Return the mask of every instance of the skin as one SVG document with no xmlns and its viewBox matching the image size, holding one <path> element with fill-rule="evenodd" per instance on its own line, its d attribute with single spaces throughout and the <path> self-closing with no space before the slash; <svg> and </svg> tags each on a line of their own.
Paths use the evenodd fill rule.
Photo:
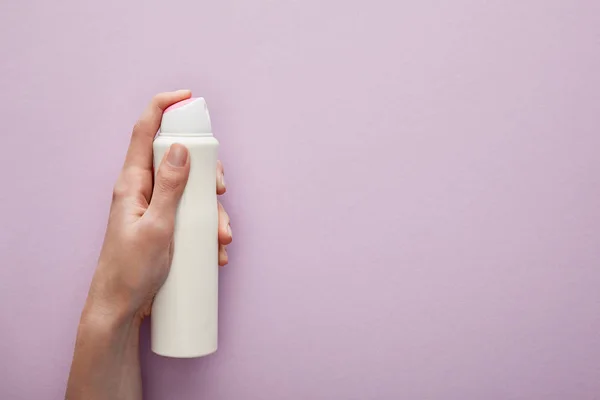
<svg viewBox="0 0 600 400">
<path fill-rule="evenodd" d="M 66 392 L 66 400 L 124 399 L 131 400 L 142 399 L 142 387 L 139 354 L 139 333 L 142 320 L 149 315 L 154 297 L 166 279 L 172 259 L 175 213 L 189 175 L 190 163 L 187 149 L 179 144 L 173 144 L 164 156 L 154 180 L 152 143 L 161 121 L 163 111 L 172 104 L 192 97 L 189 90 L 156 94 L 135 125 L 123 168 L 115 185 L 105 239 L 79 324 L 73 359 Z M 219 202 L 219 264 L 223 267 L 228 261 L 226 247 L 232 240 L 229 216 Z M 219 161 L 216 176 L 216 192 L 220 195 L 226 192 L 223 167 Z"/>
</svg>

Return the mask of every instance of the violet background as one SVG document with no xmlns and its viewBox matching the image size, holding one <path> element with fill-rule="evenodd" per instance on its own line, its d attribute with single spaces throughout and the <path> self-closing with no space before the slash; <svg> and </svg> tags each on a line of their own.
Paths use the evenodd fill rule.
<svg viewBox="0 0 600 400">
<path fill-rule="evenodd" d="M 142 358 L 146 399 L 316 399 L 600 399 L 600 4 L 597 0 L 449 1 L 335 0 L 101 1 L 3 1 L 0 5 L 0 113 L 2 128 L 0 216 L 0 399 L 63 399 L 79 314 L 102 242 L 113 183 L 122 164 L 132 126 L 152 94 L 187 87 L 208 100 L 230 190 L 223 200 L 233 219 L 234 243 L 230 248 L 231 264 L 220 273 L 220 349 L 215 356 L 194 360 L 163 359 L 150 353 L 144 326 Z"/>
</svg>

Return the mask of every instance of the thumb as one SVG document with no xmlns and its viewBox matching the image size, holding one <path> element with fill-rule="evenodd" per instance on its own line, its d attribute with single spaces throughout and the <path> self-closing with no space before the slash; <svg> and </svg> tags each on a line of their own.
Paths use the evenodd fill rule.
<svg viewBox="0 0 600 400">
<path fill-rule="evenodd" d="M 168 149 L 159 166 L 156 176 L 150 204 L 148 210 L 155 217 L 163 220 L 174 221 L 176 210 L 188 179 L 190 168 L 190 162 L 187 148 L 181 144 L 175 143 Z"/>
</svg>

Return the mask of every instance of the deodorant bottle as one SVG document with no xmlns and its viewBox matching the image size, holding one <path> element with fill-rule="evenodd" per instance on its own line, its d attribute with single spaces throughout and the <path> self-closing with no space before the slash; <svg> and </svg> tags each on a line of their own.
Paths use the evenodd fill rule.
<svg viewBox="0 0 600 400">
<path fill-rule="evenodd" d="M 155 297 L 151 315 L 151 348 L 154 353 L 165 356 L 183 358 L 199 357 L 215 352 L 217 347 L 218 303 L 218 216 L 216 186 L 216 176 L 217 156 L 219 143 L 213 136 L 207 105 L 203 98 L 192 98 L 175 104 L 164 111 L 160 130 L 154 142 L 154 165 L 157 169 L 167 149 L 174 143 L 180 143 L 188 148 L 191 168 L 186 187 L 177 210 L 174 237 L 174 253 L 168 278 Z"/>
</svg>

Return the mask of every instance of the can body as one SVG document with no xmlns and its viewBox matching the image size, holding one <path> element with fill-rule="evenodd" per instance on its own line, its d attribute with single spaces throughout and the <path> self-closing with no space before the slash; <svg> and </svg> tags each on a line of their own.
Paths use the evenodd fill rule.
<svg viewBox="0 0 600 400">
<path fill-rule="evenodd" d="M 188 181 L 177 210 L 175 226 L 173 259 L 167 279 L 155 297 L 151 315 L 151 350 L 159 355 L 182 358 L 199 357 L 217 351 L 218 319 L 218 214 L 216 188 L 216 168 L 219 143 L 213 136 L 179 136 L 159 135 L 154 142 L 154 163 L 156 171 L 167 149 L 174 143 L 180 143 L 188 148 L 190 160 L 190 172 Z"/>
</svg>

